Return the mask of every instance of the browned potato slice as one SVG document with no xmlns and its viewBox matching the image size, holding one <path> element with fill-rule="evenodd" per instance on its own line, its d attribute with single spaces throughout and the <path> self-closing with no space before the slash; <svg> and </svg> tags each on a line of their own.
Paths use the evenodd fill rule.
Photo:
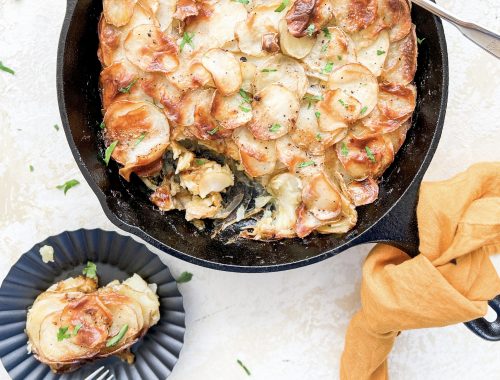
<svg viewBox="0 0 500 380">
<path fill-rule="evenodd" d="M 253 83 L 253 93 L 256 93 L 262 90 L 266 87 L 272 84 L 278 84 L 286 88 L 295 94 L 300 100 L 304 95 L 308 87 L 308 80 L 304 70 L 298 61 L 280 54 L 278 54 L 267 60 L 257 69 Z"/>
<path fill-rule="evenodd" d="M 226 129 L 234 129 L 246 124 L 252 119 L 252 107 L 251 103 L 248 103 L 248 95 L 244 92 L 245 98 L 238 93 L 228 96 L 224 96 L 218 91 L 216 91 L 212 105 L 212 114 L 222 127 Z"/>
<path fill-rule="evenodd" d="M 348 63 L 356 63 L 356 56 L 355 45 L 351 39 L 341 28 L 335 27 L 328 27 L 320 32 L 317 37 L 315 44 L 309 55 L 306 56 L 303 61 L 308 66 L 310 70 L 322 73 L 326 75 L 335 68 Z"/>
<path fill-rule="evenodd" d="M 377 78 L 364 66 L 360 64 L 347 64 L 333 71 L 330 75 L 328 81 L 328 88 L 332 90 L 339 89 L 346 95 L 348 95 L 358 100 L 361 105 L 360 116 L 370 113 L 377 104 L 378 90 L 378 85 Z"/>
<path fill-rule="evenodd" d="M 316 39 L 312 37 L 307 36 L 299 38 L 293 36 L 288 30 L 286 20 L 282 19 L 279 25 L 280 45 L 283 53 L 294 58 L 301 59 L 308 55 L 315 43 Z"/>
<path fill-rule="evenodd" d="M 275 169 L 277 157 L 276 149 L 274 141 L 263 141 L 255 139 L 252 133 L 245 127 L 242 127 L 234 130 L 233 138 L 239 149 L 240 160 L 244 167 L 246 173 L 252 177 L 256 177 L 272 173 Z"/>
<path fill-rule="evenodd" d="M 176 43 L 166 34 L 162 32 L 160 28 L 149 25 L 140 25 L 131 30 L 125 40 L 124 45 L 127 59 L 141 69 L 147 72 L 159 72 L 168 73 L 174 71 L 177 67 L 179 63 L 178 56 L 178 49 Z"/>
<path fill-rule="evenodd" d="M 366 205 L 372 203 L 377 199 L 378 195 L 379 189 L 378 185 L 376 181 L 369 177 L 361 181 L 354 181 L 350 183 L 347 187 L 349 195 L 353 201 L 354 205 L 357 206 Z"/>
<path fill-rule="evenodd" d="M 337 25 L 346 30 L 347 32 L 352 33 L 367 27 L 374 21 L 377 13 L 377 0 L 331 0 Z"/>
<path fill-rule="evenodd" d="M 119 163 L 124 166 L 119 172 L 125 179 L 129 180 L 131 173 L 141 168 L 160 160 L 168 145 L 170 132 L 168 122 L 161 110 L 150 103 L 135 101 L 115 101 L 108 109 L 105 115 L 104 120 L 106 126 L 105 133 L 106 146 L 110 146 L 113 142 L 117 142 L 116 146 L 112 153 L 111 157 Z"/>
<path fill-rule="evenodd" d="M 296 229 L 297 236 L 304 237 L 308 235 L 314 230 L 322 225 L 337 219 L 342 211 L 342 198 L 339 190 L 327 176 L 322 171 L 313 177 L 305 179 L 305 184 L 302 193 L 302 204 L 298 211 L 298 215 Z"/>
<path fill-rule="evenodd" d="M 397 128 L 410 117 L 416 105 L 416 89 L 414 85 L 403 86 L 394 84 L 382 83 L 379 87 L 379 97 L 377 106 L 369 116 L 363 119 L 363 124 L 374 132 L 380 132 L 384 133 L 393 131 Z"/>
<path fill-rule="evenodd" d="M 201 8 L 199 14 L 190 18 L 189 22 L 186 28 L 186 32 L 194 34 L 192 40 L 195 52 L 203 52 L 213 48 L 220 47 L 230 41 L 235 40 L 235 33 L 236 25 L 247 19 L 247 12 L 245 6 L 239 2 L 230 0 L 221 0 L 215 3 L 205 2 L 197 2 L 199 7 Z"/>
<path fill-rule="evenodd" d="M 104 16 L 101 17 L 98 27 L 99 41 L 98 56 L 103 66 L 108 66 L 114 63 L 126 60 L 124 41 L 130 31 L 137 26 L 142 25 L 157 25 L 157 21 L 155 17 L 146 11 L 142 7 L 136 4 L 132 17 L 128 23 L 121 27 L 117 27 L 107 22 Z"/>
<path fill-rule="evenodd" d="M 391 42 L 399 41 L 409 33 L 411 29 L 411 20 L 410 7 L 407 0 L 379 0 L 379 13 L 383 19 L 384 25 L 390 28 L 389 33 Z"/>
<path fill-rule="evenodd" d="M 328 23 L 333 16 L 333 10 L 329 0 L 296 0 L 286 15 L 287 28 L 290 34 L 295 37 L 300 38 L 306 36 L 310 36 L 314 35 Z"/>
<path fill-rule="evenodd" d="M 310 107 L 307 103 L 303 103 L 300 109 L 298 117 L 294 131 L 290 135 L 295 145 L 313 155 L 320 155 L 324 154 L 325 149 L 335 144 L 337 137 L 340 134 L 335 130 L 331 132 L 322 130 L 319 127 L 319 119 L 321 118 L 321 114 L 311 105 Z"/>
<path fill-rule="evenodd" d="M 206 69 L 210 72 L 217 88 L 222 95 L 228 96 L 236 92 L 240 89 L 242 82 L 242 76 L 239 61 L 234 56 L 234 55 L 221 49 L 211 49 L 202 57 L 202 63 Z"/>
<path fill-rule="evenodd" d="M 179 65 L 175 71 L 166 75 L 169 81 L 175 85 L 179 90 L 184 91 L 191 90 L 210 85 L 212 80 L 212 77 L 210 73 L 201 63 L 195 59 L 187 62 L 184 61 L 181 65 Z"/>
<path fill-rule="evenodd" d="M 391 83 L 405 85 L 411 82 L 414 78 L 417 66 L 417 43 L 415 30 L 415 26 L 413 25 L 411 30 L 406 37 L 399 41 L 391 43 L 381 76 L 381 80 Z"/>
<path fill-rule="evenodd" d="M 337 155 L 340 161 L 348 174 L 353 178 L 357 180 L 365 180 L 367 177 L 376 178 L 381 175 L 386 168 L 392 163 L 395 154 L 393 146 L 390 142 L 386 141 L 382 136 L 378 135 L 358 139 L 349 134 L 341 141 L 336 145 Z"/>
<path fill-rule="evenodd" d="M 320 155 L 312 155 L 298 147 L 288 135 L 276 140 L 276 149 L 279 161 L 285 165 L 290 172 L 302 178 L 306 178 L 316 174 L 322 169 L 324 161 L 324 156 Z"/>
<path fill-rule="evenodd" d="M 316 108 L 319 113 L 318 117 L 320 130 L 331 133 L 333 141 L 336 142 L 343 138 L 347 132 L 348 123 L 355 121 L 360 116 L 361 110 L 361 105 L 359 101 L 353 97 L 346 94 L 339 89 L 332 91 L 327 91 L 324 96 L 324 100 L 318 102 Z"/>
<path fill-rule="evenodd" d="M 376 39 L 372 41 L 371 45 L 357 49 L 357 56 L 358 62 L 366 67 L 376 76 L 380 76 L 383 67 L 388 53 L 389 47 L 389 34 L 386 30 L 382 30 L 378 35 Z"/>
<path fill-rule="evenodd" d="M 127 62 L 125 61 L 112 64 L 103 70 L 100 75 L 100 86 L 102 90 L 102 101 L 103 109 L 106 110 L 113 101 L 119 98 L 128 98 L 132 92 L 135 92 L 137 87 L 136 83 L 139 79 L 139 75 L 135 67 Z"/>
<path fill-rule="evenodd" d="M 128 23 L 132 17 L 137 0 L 103 0 L 103 13 L 105 18 L 108 23 L 117 27 L 120 27 Z"/>
<path fill-rule="evenodd" d="M 173 15 L 176 10 L 176 6 L 177 0 L 159 0 L 159 4 L 156 13 L 156 17 L 160 25 L 161 30 L 164 31 L 168 29 L 171 25 L 173 17 Z"/>
<path fill-rule="evenodd" d="M 264 140 L 273 140 L 285 135 L 292 129 L 296 122 L 300 104 L 295 94 L 283 86 L 277 85 L 269 85 L 255 95 L 252 105 L 252 118 L 248 125 L 249 129 L 257 139 Z"/>
<path fill-rule="evenodd" d="M 268 54 L 263 48 L 262 40 L 264 35 L 270 33 L 278 33 L 280 19 L 284 17 L 284 12 L 275 12 L 275 11 L 280 2 L 273 2 L 270 4 L 264 4 L 255 6 L 251 13 L 240 22 L 236 25 L 235 33 L 240 50 L 245 54 L 258 57 L 264 56 Z"/>
<path fill-rule="evenodd" d="M 354 205 L 350 203 L 348 199 L 342 194 L 340 196 L 342 203 L 342 211 L 340 217 L 334 221 L 322 225 L 317 227 L 316 231 L 323 234 L 330 234 L 334 233 L 338 234 L 345 233 L 349 231 L 356 225 L 357 221 L 357 213 Z"/>
</svg>

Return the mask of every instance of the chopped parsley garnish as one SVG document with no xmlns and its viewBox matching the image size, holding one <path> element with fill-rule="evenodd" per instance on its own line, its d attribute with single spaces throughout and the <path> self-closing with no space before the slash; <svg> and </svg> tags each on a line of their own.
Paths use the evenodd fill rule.
<svg viewBox="0 0 500 380">
<path fill-rule="evenodd" d="M 349 151 L 345 143 L 346 142 L 343 142 L 341 148 L 341 153 L 343 156 L 347 156 L 349 153 Z"/>
<path fill-rule="evenodd" d="M 136 146 L 143 141 L 147 134 L 146 132 L 145 132 L 141 134 L 137 140 L 136 139 L 135 146 Z"/>
<path fill-rule="evenodd" d="M 68 331 L 68 327 L 60 327 L 58 330 L 57 335 L 57 339 L 59 342 L 65 340 L 63 339 L 68 339 L 72 336 L 71 335 Z"/>
<path fill-rule="evenodd" d="M 298 168 L 303 168 L 313 165 L 315 165 L 315 162 L 313 161 L 304 161 L 306 162 L 302 162 L 297 165 Z"/>
<path fill-rule="evenodd" d="M 322 45 L 324 46 L 322 46 L 320 51 L 321 53 L 325 53 L 327 51 L 329 44 L 329 42 L 326 43 Z"/>
<path fill-rule="evenodd" d="M 384 50 L 377 50 L 377 56 L 378 56 L 382 55 L 386 53 Z"/>
<path fill-rule="evenodd" d="M 316 140 L 318 141 L 322 141 L 322 137 L 320 133 L 319 132 L 316 136 Z"/>
<path fill-rule="evenodd" d="M 188 44 L 193 50 L 194 48 L 194 44 L 192 40 L 194 36 L 194 33 L 186 32 L 184 32 L 182 39 L 180 43 L 180 51 L 182 52 L 186 44 Z"/>
<path fill-rule="evenodd" d="M 250 103 L 252 102 L 252 98 L 249 93 L 242 89 L 240 89 L 239 92 L 239 94 L 243 99 L 246 103 Z"/>
<path fill-rule="evenodd" d="M 276 72 L 279 70 L 275 69 L 269 69 L 265 68 L 267 69 L 262 69 L 261 72 L 268 73 L 272 72 Z"/>
<path fill-rule="evenodd" d="M 97 279 L 97 269 L 96 264 L 90 261 L 88 261 L 85 268 L 82 270 L 82 274 L 89 278 Z"/>
<path fill-rule="evenodd" d="M 328 62 L 325 66 L 323 70 L 322 69 L 323 73 L 328 73 L 332 72 L 334 64 L 333 62 Z"/>
<path fill-rule="evenodd" d="M 419 45 L 427 38 L 423 38 L 421 39 L 417 37 L 417 42 Z"/>
<path fill-rule="evenodd" d="M 289 0 L 283 0 L 279 6 L 275 10 L 275 12 L 281 12 L 288 6 L 289 2 Z"/>
<path fill-rule="evenodd" d="M 105 129 L 106 127 L 105 122 L 103 121 L 101 122 L 99 127 L 101 128 L 99 129 Z"/>
<path fill-rule="evenodd" d="M 34 167 L 31 165 L 29 165 L 29 169 L 31 173 L 32 172 L 34 171 Z"/>
<path fill-rule="evenodd" d="M 342 56 L 341 55 L 337 55 L 337 58 L 340 62 L 342 60 Z"/>
<path fill-rule="evenodd" d="M 269 129 L 270 132 L 278 132 L 276 131 L 280 130 L 281 126 L 280 124 L 276 123 L 272 125 Z"/>
<path fill-rule="evenodd" d="M 249 0 L 231 0 L 233 1 L 241 3 L 246 5 L 249 4 Z"/>
<path fill-rule="evenodd" d="M 177 283 L 186 283 L 192 280 L 193 274 L 189 272 L 185 271 L 181 273 L 181 274 L 176 280 Z"/>
<path fill-rule="evenodd" d="M 330 40 L 332 39 L 332 37 L 330 31 L 329 32 L 328 27 L 327 29 L 326 27 L 322 29 L 323 33 L 324 33 L 326 38 Z"/>
<path fill-rule="evenodd" d="M 312 36 L 315 31 L 315 26 L 314 24 L 310 24 L 305 30 L 306 34 L 310 37 Z"/>
<path fill-rule="evenodd" d="M 211 130 L 207 132 L 210 135 L 214 135 L 219 131 L 219 127 L 216 127 Z"/>
<path fill-rule="evenodd" d="M 251 374 L 250 370 L 246 367 L 240 359 L 237 359 L 237 362 L 239 365 L 245 372 L 249 377 Z"/>
<path fill-rule="evenodd" d="M 56 131 L 59 131 L 59 127 L 56 123 L 53 127 Z"/>
<path fill-rule="evenodd" d="M 118 143 L 118 140 L 117 140 L 113 142 L 112 142 L 110 146 L 108 146 L 105 152 L 105 156 L 104 161 L 107 167 L 107 164 L 108 166 L 112 154 Z"/>
<path fill-rule="evenodd" d="M 365 106 L 361 109 L 360 114 L 361 115 L 365 114 L 367 110 L 367 106 Z"/>
<path fill-rule="evenodd" d="M 138 78 L 136 78 L 126 86 L 119 89 L 117 90 L 121 93 L 130 93 L 131 89 L 135 84 L 138 80 Z"/>
<path fill-rule="evenodd" d="M 78 325 L 74 326 L 73 330 L 72 335 L 75 336 L 77 335 L 79 330 L 81 329 L 83 325 L 80 323 L 81 324 L 76 324 Z"/>
<path fill-rule="evenodd" d="M 126 324 L 122 326 L 122 327 L 118 333 L 118 334 L 113 337 L 106 342 L 106 347 L 111 347 L 117 344 L 125 335 L 128 330 L 128 324 Z"/>
<path fill-rule="evenodd" d="M 195 159 L 195 163 L 197 166 L 201 166 L 205 164 L 206 160 L 204 159 Z"/>
<path fill-rule="evenodd" d="M 346 108 L 349 106 L 343 101 L 345 100 L 339 99 L 338 102 L 343 106 Z"/>
<path fill-rule="evenodd" d="M 376 162 L 375 156 L 374 155 L 370 148 L 367 146 L 365 146 L 365 150 L 370 161 L 372 162 Z"/>
<path fill-rule="evenodd" d="M 308 101 L 308 110 L 311 106 L 312 102 L 316 102 L 321 101 L 323 100 L 323 96 L 314 95 L 306 94 L 303 99 L 307 101 Z"/>
<path fill-rule="evenodd" d="M 67 191 L 73 187 L 81 183 L 77 180 L 75 179 L 71 179 L 73 180 L 70 180 L 61 185 L 57 186 L 57 189 L 62 190 L 63 190 L 65 195 L 66 195 Z"/>
<path fill-rule="evenodd" d="M 247 106 L 250 105 L 252 102 L 252 98 L 250 94 L 244 90 L 242 89 L 239 90 L 239 94 L 242 98 L 242 102 L 239 106 L 240 109 L 244 112 L 250 112 L 251 110 L 251 108 Z"/>
<path fill-rule="evenodd" d="M 316 118 L 319 119 L 321 115 L 322 114 L 318 111 L 316 111 L 315 114 Z"/>
<path fill-rule="evenodd" d="M 0 60 L 0 70 L 1 70 L 10 74 L 15 75 L 15 71 L 8 67 L 3 65 L 3 64 Z"/>
</svg>

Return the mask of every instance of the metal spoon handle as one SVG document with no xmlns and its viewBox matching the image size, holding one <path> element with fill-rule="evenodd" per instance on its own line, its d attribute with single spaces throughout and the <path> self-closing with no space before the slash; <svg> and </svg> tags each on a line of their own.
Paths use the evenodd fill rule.
<svg viewBox="0 0 500 380">
<path fill-rule="evenodd" d="M 489 30 L 474 23 L 464 21 L 449 12 L 445 9 L 429 0 L 410 0 L 415 4 L 444 19 L 456 26 L 461 32 L 465 36 L 473 42 L 493 55 L 498 58 L 500 58 L 500 36 L 492 31 Z"/>
</svg>

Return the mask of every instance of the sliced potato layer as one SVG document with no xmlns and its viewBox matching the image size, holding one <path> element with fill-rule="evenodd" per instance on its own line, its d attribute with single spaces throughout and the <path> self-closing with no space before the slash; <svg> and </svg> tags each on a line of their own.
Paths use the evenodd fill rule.
<svg viewBox="0 0 500 380">
<path fill-rule="evenodd" d="M 346 95 L 355 98 L 361 105 L 361 109 L 360 114 L 363 115 L 370 113 L 377 104 L 378 92 L 378 87 L 377 78 L 364 66 L 360 64 L 347 64 L 333 71 L 330 75 L 328 81 L 328 87 L 332 90 L 339 89 Z"/>
<path fill-rule="evenodd" d="M 275 169 L 277 157 L 276 147 L 274 141 L 265 141 L 257 140 L 249 130 L 245 126 L 234 130 L 233 138 L 239 149 L 240 159 L 244 167 L 247 174 L 252 177 L 257 177 L 272 173 Z"/>
<path fill-rule="evenodd" d="M 149 25 L 140 25 L 130 31 L 124 42 L 125 51 L 128 59 L 139 68 L 147 72 L 159 72 L 168 73 L 174 71 L 177 67 L 179 63 L 178 56 L 178 49 L 176 44 L 173 39 L 163 32 L 160 28 Z"/>
<path fill-rule="evenodd" d="M 112 153 L 112 158 L 125 167 L 119 170 L 121 175 L 128 180 L 131 173 L 141 168 L 160 160 L 169 143 L 169 124 L 164 114 L 156 107 L 150 103 L 134 101 L 116 101 L 108 109 L 104 117 L 105 127 L 105 139 L 107 147 L 116 142 L 115 148 Z"/>
<path fill-rule="evenodd" d="M 279 85 L 269 85 L 255 95 L 252 105 L 252 118 L 248 125 L 249 129 L 257 139 L 264 140 L 273 140 L 285 135 L 294 127 L 297 117 L 300 105 L 296 95 L 286 88 Z"/>
<path fill-rule="evenodd" d="M 217 88 L 221 94 L 226 96 L 235 93 L 240 89 L 242 82 L 242 76 L 238 60 L 230 53 L 221 49 L 211 49 L 202 57 L 202 63 L 206 69 L 210 72 Z"/>
</svg>

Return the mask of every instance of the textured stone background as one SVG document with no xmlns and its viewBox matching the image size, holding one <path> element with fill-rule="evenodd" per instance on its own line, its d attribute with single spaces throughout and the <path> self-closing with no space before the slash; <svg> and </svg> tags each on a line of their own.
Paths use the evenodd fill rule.
<svg viewBox="0 0 500 380">
<path fill-rule="evenodd" d="M 196 267 L 168 256 L 154 249 L 176 274 L 186 270 L 194 273 L 193 281 L 181 286 L 187 312 L 186 344 L 171 380 L 243 379 L 247 377 L 235 362 L 238 357 L 251 369 L 253 379 L 338 379 L 339 358 L 348 321 L 359 306 L 360 265 L 370 249 L 368 245 L 354 248 L 334 258 L 305 268 L 283 273 L 245 275 L 219 272 Z M 0 0 L 0 60 L 17 71 L 16 76 L 0 73 L 0 277 L 4 278 L 9 268 L 23 252 L 47 236 L 83 227 L 115 229 L 103 213 L 94 194 L 86 184 L 73 159 L 62 130 L 56 131 L 52 125 L 60 123 L 56 97 L 55 78 L 57 43 L 65 9 L 63 0 Z M 500 159 L 500 62 L 463 38 L 454 27 L 445 24 L 450 59 L 450 95 L 446 123 L 439 147 L 426 176 L 427 180 L 446 179 L 475 162 Z M 406 332 L 401 335 L 390 358 L 391 379 L 498 379 L 500 371 L 500 344 L 483 341 L 473 335 L 461 324 L 443 328 Z M 448 9 L 499 31 L 499 0 L 444 0 L 438 2 Z M 54 187 L 73 177 L 83 182 L 65 195 Z M 0 378 L 9 378 L 0 365 Z M 29 171 L 29 164 L 34 165 L 34 172 Z"/>
</svg>

